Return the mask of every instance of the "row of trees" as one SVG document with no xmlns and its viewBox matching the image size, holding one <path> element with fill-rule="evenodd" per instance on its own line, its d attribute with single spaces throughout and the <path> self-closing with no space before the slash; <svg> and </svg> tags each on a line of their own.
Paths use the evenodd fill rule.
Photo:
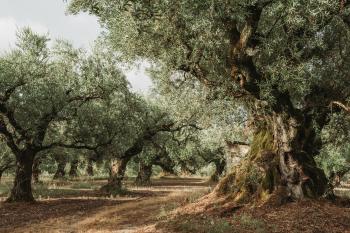
<svg viewBox="0 0 350 233">
<path fill-rule="evenodd" d="M 251 150 L 240 168 L 235 169 L 217 188 L 219 194 L 229 194 L 232 199 L 245 202 L 257 198 L 276 204 L 284 203 L 288 200 L 300 201 L 322 195 L 331 188 L 323 170 L 318 168 L 314 158 L 322 152 L 323 144 L 321 136 L 322 130 L 329 125 L 335 114 L 347 115 L 350 109 L 347 105 L 349 98 L 349 55 L 350 1 L 295 0 L 291 1 L 275 0 L 202 1 L 198 0 L 179 1 L 137 0 L 71 0 L 68 9 L 68 13 L 77 14 L 83 11 L 97 16 L 102 27 L 106 29 L 105 38 L 111 45 L 111 49 L 124 55 L 127 62 L 134 62 L 140 59 L 147 59 L 153 66 L 149 71 L 160 93 L 166 93 L 175 89 L 191 89 L 200 94 L 205 89 L 208 100 L 216 100 L 232 108 L 239 109 L 249 118 L 249 124 L 255 132 Z M 249 178 L 256 174 L 254 181 Z"/>
<path fill-rule="evenodd" d="M 22 201 L 29 202 L 34 201 L 31 188 L 32 177 L 37 182 L 41 164 L 47 160 L 55 161 L 59 165 L 55 177 L 64 176 L 64 168 L 67 162 L 71 163 L 70 176 L 75 176 L 78 163 L 78 157 L 81 156 L 90 162 L 90 172 L 92 161 L 111 161 L 111 174 L 107 185 L 100 190 L 110 191 L 120 188 L 127 164 L 133 157 L 138 156 L 143 168 L 148 169 L 153 164 L 158 164 L 166 171 L 173 172 L 174 166 L 180 164 L 184 170 L 194 172 L 200 165 L 193 153 L 201 145 L 199 132 L 208 126 L 200 122 L 201 103 L 188 97 L 183 99 L 181 104 L 173 104 L 170 98 L 159 96 L 155 93 L 151 96 L 142 96 L 129 91 L 130 85 L 118 67 L 120 56 L 108 49 L 103 41 L 96 41 L 89 49 L 75 48 L 68 41 L 56 39 L 51 49 L 47 47 L 48 35 L 40 35 L 27 28 L 22 28 L 17 33 L 16 47 L 1 54 L 0 61 L 1 96 L 0 105 L 0 131 L 3 140 L 2 171 L 17 164 L 15 182 L 7 202 Z M 140 182 L 149 181 L 142 171 Z M 188 109 L 190 101 L 193 107 Z"/>
</svg>

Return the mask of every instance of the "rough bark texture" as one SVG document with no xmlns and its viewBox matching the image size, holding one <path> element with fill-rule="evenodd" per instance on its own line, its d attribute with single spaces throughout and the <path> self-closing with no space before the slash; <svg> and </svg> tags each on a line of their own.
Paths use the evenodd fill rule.
<svg viewBox="0 0 350 233">
<path fill-rule="evenodd" d="M 152 183 L 150 179 L 150 178 L 152 174 L 152 165 L 149 166 L 142 163 L 140 165 L 140 169 L 137 176 L 135 183 L 137 185 L 143 186 L 146 185 L 151 185 Z"/>
<path fill-rule="evenodd" d="M 225 169 L 226 164 L 225 160 L 216 160 L 218 161 L 214 161 L 216 166 L 216 168 L 214 172 L 209 178 L 207 181 L 210 182 L 218 182 L 220 178 L 220 177 Z"/>
<path fill-rule="evenodd" d="M 107 184 L 101 187 L 100 190 L 102 192 L 119 192 L 122 186 L 122 183 L 121 183 L 124 177 L 125 172 L 127 163 L 129 162 L 132 157 L 128 157 L 124 158 L 118 158 L 111 160 L 111 168 L 110 177 Z"/>
<path fill-rule="evenodd" d="M 23 151 L 22 153 L 17 155 L 17 167 L 15 179 L 13 189 L 12 187 L 11 193 L 7 200 L 5 202 L 9 203 L 14 202 L 34 202 L 34 198 L 32 194 L 31 182 L 32 178 L 32 171 L 34 160 L 35 153 L 27 150 L 28 151 Z"/>
<path fill-rule="evenodd" d="M 0 182 L 1 184 L 1 180 L 4 170 L 0 170 Z"/>
<path fill-rule="evenodd" d="M 65 169 L 64 171 L 66 164 L 66 162 L 60 161 L 59 160 L 57 170 L 53 178 L 54 179 L 60 179 L 65 178 Z"/>
<path fill-rule="evenodd" d="M 77 170 L 77 169 L 79 162 L 78 160 L 73 160 L 71 163 L 71 167 L 69 172 L 69 176 L 70 178 L 74 178 L 78 177 Z"/>
<path fill-rule="evenodd" d="M 34 183 L 40 182 L 39 181 L 39 176 L 41 173 L 40 166 L 42 163 L 42 161 L 40 157 L 38 157 L 34 160 L 33 169 L 33 179 Z"/>
<path fill-rule="evenodd" d="M 306 197 L 313 199 L 324 194 L 325 191 L 328 186 L 328 180 L 322 170 L 317 167 L 313 157 L 302 151 L 294 151 L 287 148 L 281 148 L 281 146 L 287 146 L 279 143 L 286 141 L 286 138 L 277 140 L 273 131 L 266 127 L 262 127 L 255 133 L 251 148 L 246 158 L 227 175 L 218 185 L 215 190 L 217 195 L 223 195 L 228 194 L 227 201 L 233 200 L 239 203 L 246 203 L 256 201 L 257 199 L 262 200 L 265 204 L 274 206 L 283 204 L 289 201 L 303 201 Z M 284 126 L 288 124 L 293 124 L 293 122 L 286 122 Z"/>
</svg>

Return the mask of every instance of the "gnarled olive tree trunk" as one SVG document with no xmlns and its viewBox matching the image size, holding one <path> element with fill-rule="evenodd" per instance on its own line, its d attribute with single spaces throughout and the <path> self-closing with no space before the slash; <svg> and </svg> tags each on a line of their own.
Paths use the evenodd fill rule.
<svg viewBox="0 0 350 233">
<path fill-rule="evenodd" d="M 219 160 L 215 160 L 214 162 L 216 166 L 216 168 L 214 172 L 209 178 L 207 181 L 208 182 L 218 182 L 220 178 L 220 177 L 225 169 L 226 163 L 226 161 L 224 160 L 217 159 Z"/>
<path fill-rule="evenodd" d="M 322 170 L 318 168 L 312 154 L 308 154 L 308 150 L 304 151 L 305 148 L 310 148 L 309 144 L 313 144 L 315 139 L 313 126 L 299 111 L 294 109 L 288 99 L 281 96 L 278 103 L 274 106 L 272 114 L 266 116 L 265 120 L 266 124 L 261 123 L 255 134 L 250 150 L 243 161 L 237 166 L 220 182 L 216 189 L 218 195 L 225 194 L 229 194 L 228 199 L 233 200 L 239 203 L 247 203 L 261 198 L 266 204 L 277 205 L 283 204 L 289 201 L 302 201 L 308 198 L 312 199 L 322 195 L 328 190 L 331 197 L 333 194 L 327 178 Z M 326 122 L 320 122 L 321 125 Z"/>
<path fill-rule="evenodd" d="M 14 202 L 34 202 L 34 198 L 32 194 L 31 182 L 32 180 L 32 172 L 34 160 L 35 152 L 30 150 L 23 150 L 25 151 L 21 151 L 16 154 L 17 160 L 17 167 L 15 179 L 13 188 L 12 189 L 10 195 L 5 202 L 9 203 Z"/>
<path fill-rule="evenodd" d="M 77 169 L 79 162 L 77 159 L 75 159 L 71 161 L 71 167 L 69 172 L 69 176 L 70 178 L 74 178 L 78 177 L 77 170 Z"/>
<path fill-rule="evenodd" d="M 102 192 L 112 192 L 117 191 L 117 192 L 121 189 L 122 185 L 122 180 L 124 179 L 124 175 L 126 170 L 126 166 L 132 157 L 127 157 L 125 158 L 120 158 L 112 159 L 111 162 L 111 166 L 110 177 L 107 184 L 101 187 L 100 190 Z"/>
<path fill-rule="evenodd" d="M 152 174 L 152 165 L 148 165 L 141 163 L 140 165 L 140 169 L 137 176 L 135 183 L 137 185 L 151 185 L 152 183 L 150 179 L 150 178 Z"/>
<path fill-rule="evenodd" d="M 56 172 L 53 178 L 54 179 L 60 179 L 65 177 L 65 170 L 64 170 L 66 165 L 66 161 L 60 160 L 59 159 Z"/>
</svg>

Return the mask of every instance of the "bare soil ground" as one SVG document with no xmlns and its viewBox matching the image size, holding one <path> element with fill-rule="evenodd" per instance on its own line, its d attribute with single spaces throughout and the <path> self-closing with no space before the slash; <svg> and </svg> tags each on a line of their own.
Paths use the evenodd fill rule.
<svg viewBox="0 0 350 233">
<path fill-rule="evenodd" d="M 0 210 L 0 232 L 121 232 L 135 232 L 139 228 L 154 225 L 158 220 L 159 216 L 184 204 L 195 200 L 209 192 L 208 184 L 204 183 L 201 178 L 181 178 L 177 179 L 152 179 L 153 187 L 136 187 L 132 186 L 128 187 L 128 191 L 121 195 L 94 192 L 91 188 L 80 188 L 78 183 L 82 181 L 69 182 L 71 187 L 67 186 L 65 181 L 52 181 L 47 184 L 51 187 L 50 197 L 44 193 L 44 198 L 37 199 L 36 204 L 9 204 L 1 203 Z M 100 187 L 104 181 L 90 181 L 85 182 Z M 132 184 L 133 180 L 127 180 L 126 185 Z M 38 188 L 34 189 L 34 193 L 38 192 Z M 75 192 L 65 192 L 70 189 Z M 56 192 L 52 192 L 54 186 Z M 5 197 L 0 194 L 0 198 Z"/>
<path fill-rule="evenodd" d="M 350 232 L 350 206 L 346 206 L 321 199 L 297 204 L 292 203 L 278 207 L 263 207 L 258 204 L 238 205 L 233 202 L 221 205 L 224 197 L 218 198 L 210 192 L 216 184 L 206 184 L 202 178 L 181 178 L 177 179 L 152 179 L 153 187 L 138 187 L 132 186 L 133 180 L 127 180 L 128 191 L 121 195 L 106 193 L 98 193 L 94 191 L 103 184 L 103 180 L 50 181 L 45 184 L 46 189 L 38 185 L 34 187 L 38 202 L 34 205 L 18 204 L 0 204 L 0 232 L 110 232 L 121 233 L 144 232 L 164 232 L 226 233 L 233 232 Z M 347 192 L 349 187 L 344 185 L 337 192 Z"/>
</svg>

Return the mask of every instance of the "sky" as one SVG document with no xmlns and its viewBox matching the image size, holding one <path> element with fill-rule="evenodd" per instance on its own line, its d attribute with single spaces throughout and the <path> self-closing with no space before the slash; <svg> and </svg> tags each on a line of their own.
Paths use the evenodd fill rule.
<svg viewBox="0 0 350 233">
<path fill-rule="evenodd" d="M 87 13 L 81 13 L 75 17 L 71 15 L 67 16 L 64 14 L 67 4 L 64 0 L 0 0 L 0 50 L 9 49 L 9 45 L 14 47 L 16 27 L 29 26 L 37 32 L 42 33 L 49 31 L 52 38 L 60 37 L 70 40 L 78 47 L 84 45 L 88 45 L 89 40 L 91 43 L 99 34 L 102 30 L 99 25 L 95 16 L 88 15 Z M 145 73 L 144 68 L 148 66 L 145 62 L 139 71 L 135 69 L 125 73 L 132 86 L 132 91 L 147 91 L 152 82 Z"/>
</svg>

